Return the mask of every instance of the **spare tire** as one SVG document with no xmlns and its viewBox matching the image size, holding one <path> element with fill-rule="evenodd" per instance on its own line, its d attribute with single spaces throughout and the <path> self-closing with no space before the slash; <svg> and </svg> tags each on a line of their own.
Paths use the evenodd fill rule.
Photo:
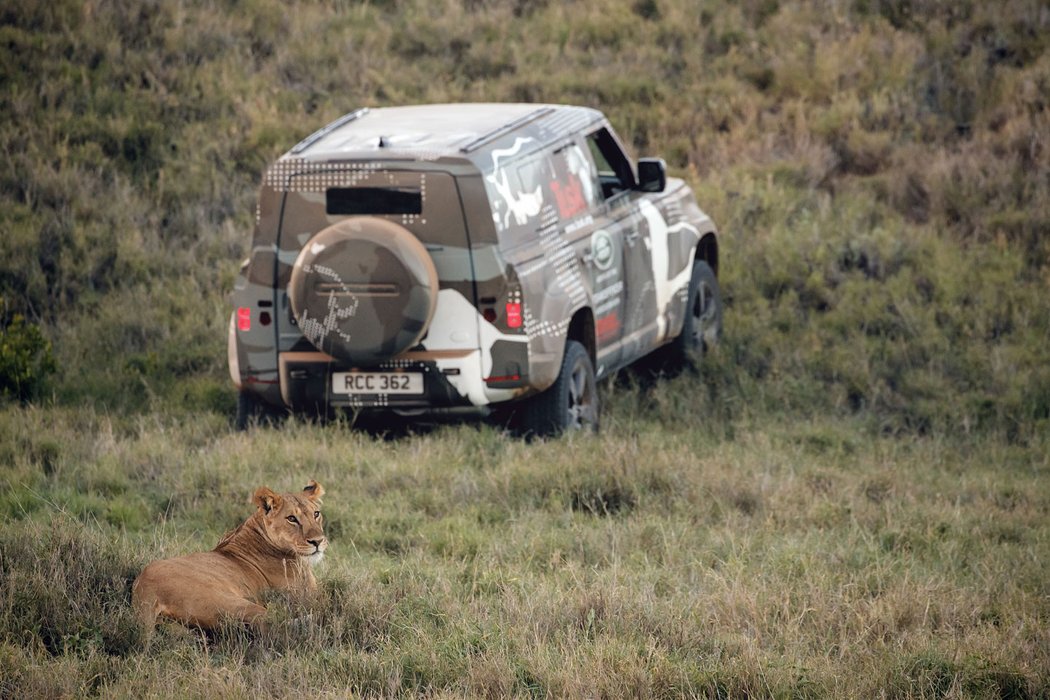
<svg viewBox="0 0 1050 700">
<path fill-rule="evenodd" d="M 370 217 L 356 217 L 339 222 L 319 232 L 304 245 L 293 267 L 288 289 L 293 313 L 304 336 L 319 349 L 340 360 L 356 366 L 374 365 L 417 345 L 425 334 L 436 307 L 438 282 L 434 263 L 422 243 L 404 227 L 387 220 Z"/>
</svg>

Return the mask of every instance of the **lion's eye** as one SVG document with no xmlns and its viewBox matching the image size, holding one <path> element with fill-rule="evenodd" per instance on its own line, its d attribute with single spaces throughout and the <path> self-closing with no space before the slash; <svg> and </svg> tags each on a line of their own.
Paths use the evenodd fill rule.
<svg viewBox="0 0 1050 700">
<path fill-rule="evenodd" d="M 319 511 L 315 511 L 314 514 L 315 519 L 319 519 L 321 514 L 320 513 Z"/>
<path fill-rule="evenodd" d="M 298 524 L 299 521 L 297 519 L 294 515 L 287 516 L 287 520 L 291 523 L 296 524 Z"/>
</svg>

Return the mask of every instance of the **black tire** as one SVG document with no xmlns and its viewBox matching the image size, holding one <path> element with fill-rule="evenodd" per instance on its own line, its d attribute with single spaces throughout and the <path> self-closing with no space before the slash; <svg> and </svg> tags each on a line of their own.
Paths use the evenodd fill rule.
<svg viewBox="0 0 1050 700">
<path fill-rule="evenodd" d="M 251 425 L 273 424 L 279 415 L 278 411 L 249 391 L 242 391 L 238 392 L 237 409 L 234 424 L 236 431 L 246 431 Z"/>
<path fill-rule="evenodd" d="M 718 342 L 722 332 L 723 305 L 718 281 L 713 270 L 706 261 L 699 260 L 694 263 L 689 286 L 684 320 L 681 333 L 667 347 L 667 358 L 670 364 L 682 367 L 696 365 L 705 353 Z"/>
<path fill-rule="evenodd" d="M 259 413 L 258 401 L 246 391 L 238 391 L 237 407 L 234 426 L 237 431 L 243 431 L 247 429 L 254 419 L 258 417 Z"/>
<path fill-rule="evenodd" d="M 540 394 L 526 401 L 520 413 L 519 431 L 526 437 L 550 437 L 577 430 L 596 432 L 599 426 L 599 403 L 595 373 L 591 360 L 584 346 L 576 341 L 568 341 L 558 377 L 553 385 Z"/>
</svg>

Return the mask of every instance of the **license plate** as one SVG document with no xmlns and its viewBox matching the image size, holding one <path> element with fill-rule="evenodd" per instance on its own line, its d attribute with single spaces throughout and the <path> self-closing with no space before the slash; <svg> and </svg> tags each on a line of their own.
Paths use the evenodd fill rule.
<svg viewBox="0 0 1050 700">
<path fill-rule="evenodd" d="M 421 395 L 424 390 L 423 374 L 419 373 L 399 372 L 337 372 L 332 375 L 332 392 L 338 394 L 361 395 L 391 394 L 404 395 Z"/>
</svg>

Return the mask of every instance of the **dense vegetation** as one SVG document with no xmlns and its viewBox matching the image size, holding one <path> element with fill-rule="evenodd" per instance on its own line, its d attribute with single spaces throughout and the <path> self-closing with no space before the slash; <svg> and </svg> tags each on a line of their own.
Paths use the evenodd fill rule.
<svg viewBox="0 0 1050 700">
<path fill-rule="evenodd" d="M 1045 1 L 693 0 L 393 0 L 284 3 L 274 0 L 25 0 L 0 7 L 0 305 L 0 655 L 0 696 L 275 695 L 310 684 L 321 694 L 430 692 L 460 695 L 1036 697 L 1050 695 L 1050 32 Z M 525 445 L 484 426 L 455 426 L 387 441 L 337 425 L 292 424 L 234 435 L 228 426 L 234 399 L 225 374 L 225 298 L 248 243 L 256 187 L 266 163 L 326 121 L 359 106 L 440 101 L 577 102 L 603 108 L 638 155 L 663 155 L 721 227 L 726 340 L 698 373 L 650 385 L 631 378 L 604 388 L 608 411 L 603 438 Z M 275 633 L 252 642 L 235 633 L 210 642 L 164 628 L 146 648 L 126 609 L 129 581 L 149 558 L 207 547 L 247 513 L 246 497 L 257 484 L 294 489 L 313 476 L 328 488 L 332 553 L 321 572 L 322 598 L 306 611 L 277 600 Z"/>
</svg>

